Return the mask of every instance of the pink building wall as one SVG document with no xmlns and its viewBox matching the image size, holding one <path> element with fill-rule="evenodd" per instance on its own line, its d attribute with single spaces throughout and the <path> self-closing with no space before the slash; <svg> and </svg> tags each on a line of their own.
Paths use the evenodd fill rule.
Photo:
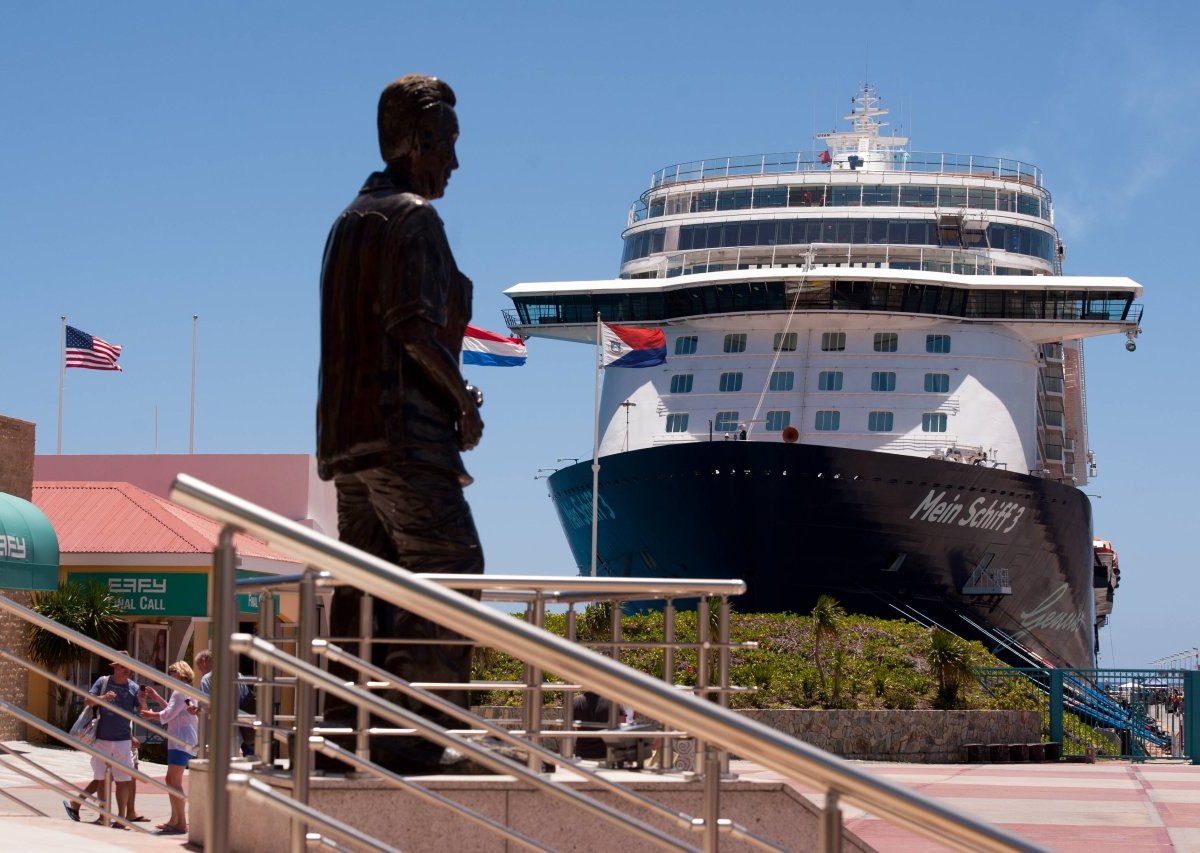
<svg viewBox="0 0 1200 853">
<path fill-rule="evenodd" d="M 332 483 L 322 481 L 317 477 L 315 457 L 303 454 L 111 454 L 107 455 L 37 455 L 34 460 L 33 477 L 34 481 L 55 481 L 74 480 L 127 482 L 165 498 L 176 474 L 186 473 L 328 535 L 337 535 L 336 494 Z"/>
</svg>

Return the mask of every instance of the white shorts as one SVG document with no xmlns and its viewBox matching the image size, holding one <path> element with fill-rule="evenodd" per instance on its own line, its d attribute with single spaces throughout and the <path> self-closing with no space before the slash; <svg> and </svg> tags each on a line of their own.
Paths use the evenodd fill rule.
<svg viewBox="0 0 1200 853">
<path fill-rule="evenodd" d="M 96 739 L 93 749 L 113 759 L 113 764 L 109 764 L 95 757 L 91 757 L 91 765 L 94 780 L 104 780 L 106 767 L 111 766 L 114 782 L 129 782 L 134 778 L 120 768 L 124 767 L 132 769 L 133 765 L 131 740 L 112 741 Z"/>
</svg>

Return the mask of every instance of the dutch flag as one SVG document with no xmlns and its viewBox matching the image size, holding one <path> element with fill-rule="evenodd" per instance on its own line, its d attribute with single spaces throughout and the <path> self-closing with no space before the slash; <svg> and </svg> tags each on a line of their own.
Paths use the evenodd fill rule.
<svg viewBox="0 0 1200 853">
<path fill-rule="evenodd" d="M 464 336 L 462 355 L 463 364 L 487 366 L 523 366 L 527 358 L 527 348 L 520 338 L 502 336 L 496 333 L 468 325 Z"/>
</svg>

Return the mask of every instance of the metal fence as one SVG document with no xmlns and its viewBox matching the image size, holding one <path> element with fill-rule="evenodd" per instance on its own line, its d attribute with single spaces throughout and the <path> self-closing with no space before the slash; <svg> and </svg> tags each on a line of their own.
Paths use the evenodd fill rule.
<svg viewBox="0 0 1200 853">
<path fill-rule="evenodd" d="M 221 523 L 222 530 L 214 561 L 213 735 L 204 826 L 207 849 L 228 851 L 232 796 L 242 796 L 291 818 L 291 849 L 298 852 L 316 840 L 379 849 L 384 845 L 308 805 L 309 783 L 314 754 L 321 753 L 435 804 L 455 809 L 459 818 L 493 831 L 517 846 L 545 849 L 544 845 L 421 786 L 419 777 L 399 777 L 358 754 L 361 739 L 349 750 L 318 734 L 318 690 L 353 704 L 398 733 L 408 731 L 458 751 L 495 772 L 510 775 L 558 801 L 574 806 L 654 846 L 715 851 L 727 837 L 761 849 L 784 849 L 721 816 L 722 753 L 734 753 L 792 779 L 814 785 L 824 796 L 817 847 L 828 852 L 841 849 L 843 801 L 946 845 L 963 850 L 1036 850 L 1036 845 L 867 773 L 840 759 L 721 707 L 722 688 L 698 697 L 539 627 L 536 593 L 532 621 L 515 619 L 460 593 L 347 546 L 183 474 L 171 490 L 172 499 Z M 543 673 L 552 673 L 577 689 L 590 689 L 616 703 L 630 705 L 670 731 L 695 737 L 703 787 L 698 814 L 691 816 L 667 807 L 542 743 L 538 724 L 520 733 L 473 715 L 439 696 L 437 691 L 458 685 L 413 684 L 315 636 L 318 627 L 306 618 L 300 621 L 290 651 L 266 638 L 236 633 L 234 531 L 247 532 L 309 567 L 300 578 L 300 614 L 314 612 L 322 578 L 354 587 L 456 631 L 474 643 L 500 650 L 524 662 L 527 695 L 564 686 L 545 682 Z M 256 662 L 259 688 L 294 681 L 296 707 L 291 726 L 277 716 L 270 736 L 293 747 L 288 759 L 293 780 L 291 797 L 280 795 L 256 778 L 254 765 L 233 767 L 231 737 L 235 722 L 236 652 Z M 615 807 L 562 784 L 543 771 L 543 762 L 583 777 L 639 810 L 670 821 L 685 837 L 670 835 Z M 397 691 L 462 721 L 462 730 L 450 730 L 381 697 L 382 689 Z M 699 640 L 716 654 L 717 675 L 710 683 L 727 684 L 721 650 L 709 634 Z M 322 667 L 327 660 L 358 672 L 354 683 L 330 675 Z M 518 761 L 473 736 L 481 733 L 522 751 Z M 533 700 L 530 713 L 536 715 L 541 704 Z M 607 641 L 614 651 L 623 641 Z"/>
<path fill-rule="evenodd" d="M 1195 765 L 1200 763 L 1200 671 L 1158 670 L 1012 668 L 977 670 L 977 675 L 983 688 L 994 695 L 1004 694 L 1008 703 L 1027 703 L 1042 711 L 1044 740 L 1060 744 L 1063 756 L 1122 758 L 1137 761 L 1164 759 L 1186 759 Z"/>
</svg>

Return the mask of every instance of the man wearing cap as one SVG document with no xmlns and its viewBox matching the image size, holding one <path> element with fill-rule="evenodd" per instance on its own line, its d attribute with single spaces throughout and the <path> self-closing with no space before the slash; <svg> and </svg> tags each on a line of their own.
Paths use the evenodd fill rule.
<svg viewBox="0 0 1200 853">
<path fill-rule="evenodd" d="M 95 757 L 90 758 L 94 778 L 84 790 L 86 794 L 94 794 L 102 788 L 106 767 L 111 767 L 116 785 L 116 812 L 127 819 L 131 818 L 130 809 L 131 795 L 135 784 L 132 777 L 124 768 L 132 769 L 131 722 L 110 709 L 117 707 L 133 715 L 138 714 L 138 686 L 130 677 L 131 671 L 118 660 L 109 663 L 112 675 L 99 678 L 90 689 L 91 696 L 85 700 L 86 705 L 99 707 L 99 719 L 94 749 L 112 759 L 111 765 Z M 79 801 L 64 799 L 63 804 L 70 820 L 79 821 Z M 113 828 L 126 829 L 119 823 L 112 823 Z"/>
</svg>

